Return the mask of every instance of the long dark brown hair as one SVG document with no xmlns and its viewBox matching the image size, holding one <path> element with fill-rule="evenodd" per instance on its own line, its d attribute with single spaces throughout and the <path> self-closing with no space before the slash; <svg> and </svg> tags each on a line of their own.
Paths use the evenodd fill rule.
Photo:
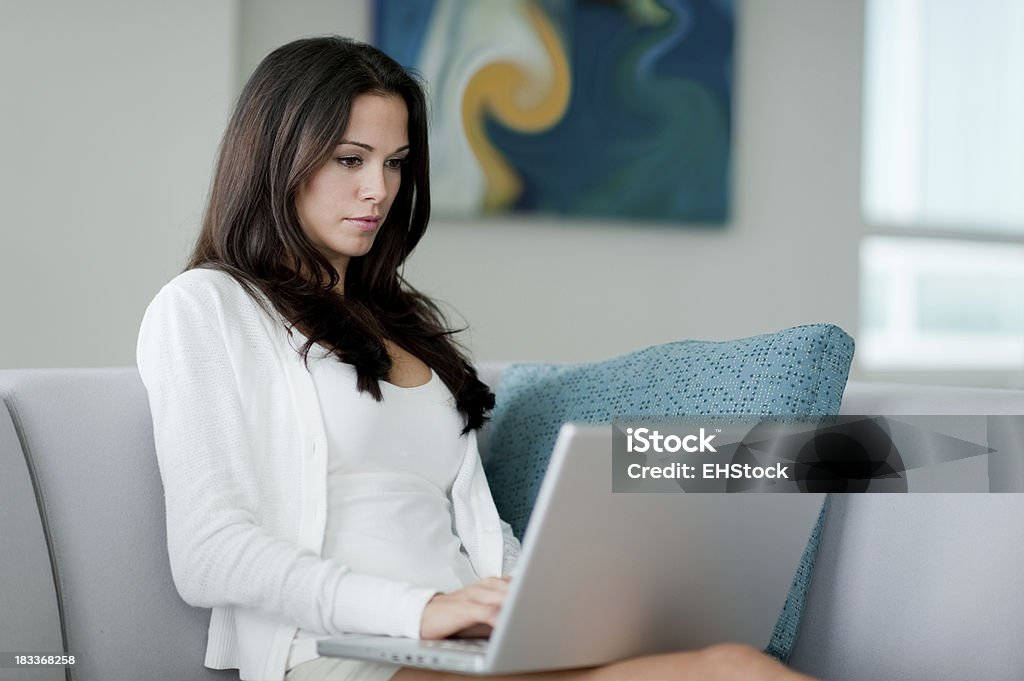
<svg viewBox="0 0 1024 681">
<path fill-rule="evenodd" d="M 287 321 L 309 338 L 300 351 L 305 359 L 316 342 L 330 348 L 340 361 L 355 365 L 358 389 L 382 400 L 379 382 L 386 379 L 392 364 L 383 341 L 389 339 L 430 365 L 449 388 L 466 420 L 465 433 L 484 424 L 495 397 L 480 380 L 437 305 L 410 285 L 398 271 L 426 231 L 430 208 L 426 101 L 422 85 L 400 65 L 375 47 L 349 39 L 333 36 L 296 40 L 275 50 L 260 63 L 245 86 L 223 137 L 202 229 L 186 269 L 201 267 L 215 268 L 230 274 L 260 302 L 259 291 Z M 340 275 L 304 235 L 294 203 L 301 184 L 327 161 L 346 128 L 354 99 L 363 94 L 401 97 L 407 107 L 410 153 L 402 166 L 400 188 L 367 256 L 351 258 L 344 276 L 343 295 L 336 291 Z"/>
</svg>

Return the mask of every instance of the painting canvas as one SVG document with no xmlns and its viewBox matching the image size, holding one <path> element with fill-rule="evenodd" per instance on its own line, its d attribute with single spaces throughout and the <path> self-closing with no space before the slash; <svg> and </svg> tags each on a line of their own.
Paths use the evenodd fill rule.
<svg viewBox="0 0 1024 681">
<path fill-rule="evenodd" d="M 728 216 L 731 139 L 731 98 L 735 8 L 731 0 L 375 0 L 374 44 L 425 78 L 431 107 L 431 185 L 435 215 L 462 216 L 511 212 L 532 212 L 573 216 L 722 224 Z"/>
</svg>

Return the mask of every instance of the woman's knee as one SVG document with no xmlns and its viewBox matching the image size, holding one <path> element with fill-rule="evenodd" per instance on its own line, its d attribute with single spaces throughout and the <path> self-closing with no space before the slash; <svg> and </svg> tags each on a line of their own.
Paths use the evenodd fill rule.
<svg viewBox="0 0 1024 681">
<path fill-rule="evenodd" d="M 700 652 L 709 660 L 725 666 L 742 666 L 761 663 L 769 660 L 765 654 L 753 647 L 745 644 L 733 643 L 724 643 L 711 646 Z"/>
<path fill-rule="evenodd" d="M 747 678 L 768 679 L 803 679 L 807 678 L 793 672 L 776 659 L 749 645 L 733 643 L 713 645 L 699 652 L 703 659 L 701 663 L 714 672 L 712 678 L 730 678 L 743 679 Z"/>
<path fill-rule="evenodd" d="M 765 665 L 771 665 L 772 661 L 753 647 L 739 644 L 721 644 L 694 651 L 670 653 L 634 658 L 602 668 L 597 677 L 598 681 L 622 681 L 626 680 L 663 681 L 675 680 L 680 681 L 744 680 L 757 677 L 750 674 L 763 670 Z"/>
</svg>

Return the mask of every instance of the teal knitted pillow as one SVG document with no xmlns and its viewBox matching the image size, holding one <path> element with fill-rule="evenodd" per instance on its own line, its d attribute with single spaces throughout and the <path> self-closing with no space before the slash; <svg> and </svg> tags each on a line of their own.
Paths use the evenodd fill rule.
<svg viewBox="0 0 1024 681">
<path fill-rule="evenodd" d="M 706 415 L 711 416 L 738 415 L 792 416 L 837 414 L 853 356 L 854 340 L 837 326 L 820 324 L 796 327 L 773 333 L 725 342 L 683 341 L 652 347 L 602 362 L 576 365 L 518 364 L 506 369 L 496 390 L 496 404 L 490 427 L 490 453 L 484 465 L 498 511 L 521 539 L 528 521 L 560 427 L 564 422 L 609 423 L 617 416 Z M 804 590 L 811 571 L 820 521 L 801 566 L 769 651 L 785 660 L 803 607 Z"/>
</svg>

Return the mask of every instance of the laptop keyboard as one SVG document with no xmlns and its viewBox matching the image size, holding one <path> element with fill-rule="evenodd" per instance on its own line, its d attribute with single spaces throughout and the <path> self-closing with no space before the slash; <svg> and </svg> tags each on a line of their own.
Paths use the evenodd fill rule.
<svg viewBox="0 0 1024 681">
<path fill-rule="evenodd" d="M 421 645 L 431 648 L 435 648 L 447 650 L 454 650 L 474 652 L 480 652 L 486 649 L 489 643 L 489 639 L 444 639 L 440 640 L 421 640 Z"/>
</svg>

